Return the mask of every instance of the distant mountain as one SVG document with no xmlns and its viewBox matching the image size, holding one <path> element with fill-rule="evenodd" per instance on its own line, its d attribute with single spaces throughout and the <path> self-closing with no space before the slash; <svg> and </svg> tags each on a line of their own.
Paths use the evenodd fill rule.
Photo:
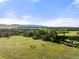
<svg viewBox="0 0 79 59">
<path fill-rule="evenodd" d="M 7 28 L 15 28 L 15 27 L 10 25 L 4 24 L 0 24 L 0 29 Z"/>
<path fill-rule="evenodd" d="M 23 27 L 27 28 L 25 27 L 30 28 L 40 28 L 45 26 L 37 25 L 24 25 L 14 24 L 10 25 L 13 26 L 19 27 Z"/>
<path fill-rule="evenodd" d="M 48 28 L 53 29 L 51 28 L 56 29 L 72 29 L 79 28 L 79 27 L 51 27 L 39 25 L 30 25 L 32 24 L 26 25 L 14 24 L 9 25 L 5 24 L 0 24 L 0 29 L 5 28 Z"/>
<path fill-rule="evenodd" d="M 14 24 L 9 25 L 5 24 L 0 24 L 0 28 L 15 28 L 19 27 L 23 28 L 21 27 L 26 28 L 41 28 L 46 26 L 37 25 L 33 25 L 29 24 L 31 25 L 26 25 Z"/>
<path fill-rule="evenodd" d="M 0 27 L 6 26 L 10 26 L 5 24 L 0 24 Z"/>
</svg>

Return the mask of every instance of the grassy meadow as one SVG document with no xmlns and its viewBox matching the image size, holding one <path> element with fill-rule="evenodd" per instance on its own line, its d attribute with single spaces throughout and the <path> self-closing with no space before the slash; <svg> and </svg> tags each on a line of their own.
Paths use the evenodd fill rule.
<svg viewBox="0 0 79 59">
<path fill-rule="evenodd" d="M 68 33 L 65 33 L 65 36 L 75 36 L 79 36 L 79 35 L 77 35 L 77 32 L 79 32 L 79 31 L 69 31 Z M 64 35 L 61 33 L 62 34 L 58 33 L 59 37 L 60 36 Z"/>
<path fill-rule="evenodd" d="M 34 40 L 31 38 L 20 36 L 13 36 L 8 39 L 6 38 L 1 38 L 0 41 L 0 59 L 79 59 L 79 49 L 71 47 L 66 46 L 62 44 L 53 43 L 45 41 L 39 40 Z"/>
</svg>

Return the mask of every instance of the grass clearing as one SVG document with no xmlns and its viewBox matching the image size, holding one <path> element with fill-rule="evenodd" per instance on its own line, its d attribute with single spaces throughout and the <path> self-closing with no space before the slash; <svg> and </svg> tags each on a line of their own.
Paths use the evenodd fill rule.
<svg viewBox="0 0 79 59">
<path fill-rule="evenodd" d="M 10 39 L 2 38 L 0 40 L 0 59 L 79 59 L 79 49 L 71 47 L 66 46 L 62 44 L 59 44 L 48 42 L 43 41 L 39 40 L 34 40 L 31 38 L 19 36 L 14 36 L 10 37 Z"/>
<path fill-rule="evenodd" d="M 69 33 L 65 33 L 65 36 L 79 36 L 79 34 L 77 34 L 77 32 L 79 33 L 79 31 L 73 31 L 69 31 Z M 60 34 L 57 35 L 62 36 L 63 34 L 58 33 Z"/>
</svg>

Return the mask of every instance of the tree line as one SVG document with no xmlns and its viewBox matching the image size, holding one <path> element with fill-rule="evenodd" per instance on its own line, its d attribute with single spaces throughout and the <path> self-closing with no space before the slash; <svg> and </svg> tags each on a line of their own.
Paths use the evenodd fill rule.
<svg viewBox="0 0 79 59">
<path fill-rule="evenodd" d="M 36 40 L 40 40 L 53 42 L 61 44 L 63 44 L 74 47 L 78 47 L 79 45 L 78 43 L 74 43 L 74 42 L 78 42 L 79 41 L 79 37 L 77 36 L 68 36 L 62 35 L 64 36 L 58 36 L 58 29 L 57 31 L 53 29 L 49 29 L 43 28 L 45 29 L 41 28 L 34 28 L 36 29 L 32 28 L 17 28 L 15 29 L 0 29 L 0 38 L 1 38 L 5 37 L 9 39 L 10 37 L 16 35 L 16 36 L 20 35 L 26 37 L 31 37 Z M 64 33 L 69 32 L 67 30 L 61 31 L 59 29 L 59 31 Z"/>
</svg>

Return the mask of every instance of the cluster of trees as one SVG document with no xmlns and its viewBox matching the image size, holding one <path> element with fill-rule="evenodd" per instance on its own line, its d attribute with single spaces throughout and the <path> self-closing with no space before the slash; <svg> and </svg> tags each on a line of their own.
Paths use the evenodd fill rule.
<svg viewBox="0 0 79 59">
<path fill-rule="evenodd" d="M 79 31 L 79 27 L 47 27 L 50 29 L 59 30 L 57 31 L 62 30 L 74 31 Z"/>
<path fill-rule="evenodd" d="M 10 36 L 10 31 L 7 29 L 0 29 L 0 38 L 6 37 L 9 38 Z"/>
<path fill-rule="evenodd" d="M 25 37 L 32 37 L 34 39 L 41 39 L 45 41 L 52 41 L 56 39 L 57 38 L 57 34 L 56 31 L 52 30 L 48 31 L 50 30 L 38 29 L 32 29 L 26 28 L 28 29 L 20 28 L 21 29 L 18 28 L 16 29 L 0 29 L 0 37 L 7 37 L 8 38 L 13 35 L 21 35 Z"/>
<path fill-rule="evenodd" d="M 77 36 L 69 36 L 71 37 L 67 36 L 63 35 L 64 36 L 58 36 L 57 32 L 58 33 L 59 32 L 63 33 L 67 33 L 69 31 L 65 29 L 66 30 L 58 30 L 60 31 L 56 30 L 58 31 L 51 29 L 46 29 L 40 28 L 42 29 L 38 28 L 18 28 L 16 29 L 0 29 L 0 38 L 5 37 L 7 37 L 9 39 L 10 36 L 16 35 L 20 35 L 26 37 L 32 37 L 34 39 L 40 39 L 44 41 L 48 41 L 52 42 L 61 43 L 65 44 L 66 42 L 66 45 L 71 46 L 77 46 L 78 45 L 79 47 L 79 44 L 75 44 L 72 42 L 76 41 L 79 41 L 79 37 Z M 67 41 L 68 40 L 70 41 Z"/>
<path fill-rule="evenodd" d="M 26 29 L 25 31 L 21 30 L 24 32 L 20 35 L 22 35 L 26 37 L 32 37 L 34 39 L 41 39 L 45 41 L 52 41 L 56 39 L 57 38 L 57 34 L 56 31 L 52 30 L 48 31 L 50 30 L 38 29 Z"/>
</svg>

